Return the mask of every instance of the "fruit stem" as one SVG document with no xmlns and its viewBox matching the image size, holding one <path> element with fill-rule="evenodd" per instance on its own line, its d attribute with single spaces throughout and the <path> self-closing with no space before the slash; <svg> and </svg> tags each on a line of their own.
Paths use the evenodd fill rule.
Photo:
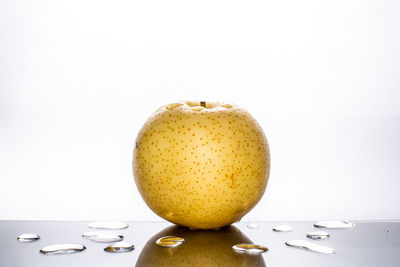
<svg viewBox="0 0 400 267">
<path fill-rule="evenodd" d="M 206 101 L 200 101 L 200 105 L 205 108 L 206 108 Z"/>
</svg>

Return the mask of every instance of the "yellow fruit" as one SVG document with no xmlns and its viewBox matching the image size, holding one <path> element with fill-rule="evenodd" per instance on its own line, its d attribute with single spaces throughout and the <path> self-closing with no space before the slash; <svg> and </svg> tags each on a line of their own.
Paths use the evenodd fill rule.
<svg viewBox="0 0 400 267">
<path fill-rule="evenodd" d="M 262 255 L 258 254 L 254 254 L 240 253 L 233 251 L 232 246 L 241 243 L 253 243 L 248 238 L 235 227 L 231 226 L 222 228 L 218 231 L 210 230 L 190 230 L 186 228 L 175 226 L 170 226 L 154 236 L 146 243 L 140 254 L 136 264 L 137 267 L 149 267 L 178 266 L 182 267 L 189 266 L 207 267 L 214 266 L 225 266 L 229 267 L 242 266 L 246 266 L 259 267 L 266 266 Z M 156 243 L 157 239 L 170 235 L 177 236 L 185 239 L 184 243 L 177 247 L 172 249 L 159 247 Z"/>
<path fill-rule="evenodd" d="M 256 205 L 264 193 L 269 176 L 270 160 L 268 144 L 265 136 L 260 126 L 251 115 L 242 109 L 232 104 L 196 102 L 182 102 L 162 106 L 149 118 L 137 136 L 133 159 L 133 168 L 136 184 L 145 202 L 157 214 L 168 221 L 184 226 L 205 229 L 215 228 L 227 225 L 239 220 Z"/>
</svg>

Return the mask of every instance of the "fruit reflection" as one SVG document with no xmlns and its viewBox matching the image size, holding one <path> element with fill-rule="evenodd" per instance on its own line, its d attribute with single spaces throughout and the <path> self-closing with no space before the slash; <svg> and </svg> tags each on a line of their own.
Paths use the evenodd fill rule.
<svg viewBox="0 0 400 267">
<path fill-rule="evenodd" d="M 252 243 L 250 239 L 243 234 L 239 229 L 233 226 L 224 227 L 218 230 L 191 230 L 187 228 L 178 226 L 170 226 L 153 236 L 146 244 L 138 258 L 136 266 L 140 267 L 155 266 L 228 266 L 232 267 L 237 266 L 266 266 L 262 255 L 258 254 L 239 253 L 232 250 L 232 246 L 239 243 Z M 164 248 L 157 245 L 155 241 L 164 236 L 178 236 L 184 238 L 184 243 L 176 248 Z"/>
</svg>

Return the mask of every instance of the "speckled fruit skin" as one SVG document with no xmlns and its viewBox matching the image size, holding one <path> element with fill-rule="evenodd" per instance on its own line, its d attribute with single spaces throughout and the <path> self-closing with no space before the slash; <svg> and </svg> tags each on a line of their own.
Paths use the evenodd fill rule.
<svg viewBox="0 0 400 267">
<path fill-rule="evenodd" d="M 138 134 L 133 157 L 133 172 L 138 189 L 147 205 L 157 214 L 163 218 L 173 223 L 184 226 L 202 229 L 216 228 L 227 225 L 239 220 L 256 205 L 265 191 L 268 180 L 270 167 L 270 158 L 267 140 L 260 126 L 251 115 L 244 110 L 232 104 L 216 103 L 202 103 L 193 101 L 172 103 L 161 107 L 149 118 Z"/>
</svg>

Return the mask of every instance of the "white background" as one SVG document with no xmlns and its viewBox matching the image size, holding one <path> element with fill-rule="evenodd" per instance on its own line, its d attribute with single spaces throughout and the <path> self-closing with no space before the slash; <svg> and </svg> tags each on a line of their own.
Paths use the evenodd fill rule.
<svg viewBox="0 0 400 267">
<path fill-rule="evenodd" d="M 83 220 L 102 219 L 161 220 L 146 207 L 135 186 L 131 169 L 131 162 L 134 139 L 142 124 L 158 106 L 171 101 L 192 99 L 234 102 L 248 110 L 261 124 L 269 140 L 272 160 L 270 181 L 264 198 L 243 220 L 386 219 L 400 219 L 400 1 L 296 1 L 174 1 L 29 1 L 1 0 L 0 8 L 0 219 L 22 219 Z"/>
</svg>

